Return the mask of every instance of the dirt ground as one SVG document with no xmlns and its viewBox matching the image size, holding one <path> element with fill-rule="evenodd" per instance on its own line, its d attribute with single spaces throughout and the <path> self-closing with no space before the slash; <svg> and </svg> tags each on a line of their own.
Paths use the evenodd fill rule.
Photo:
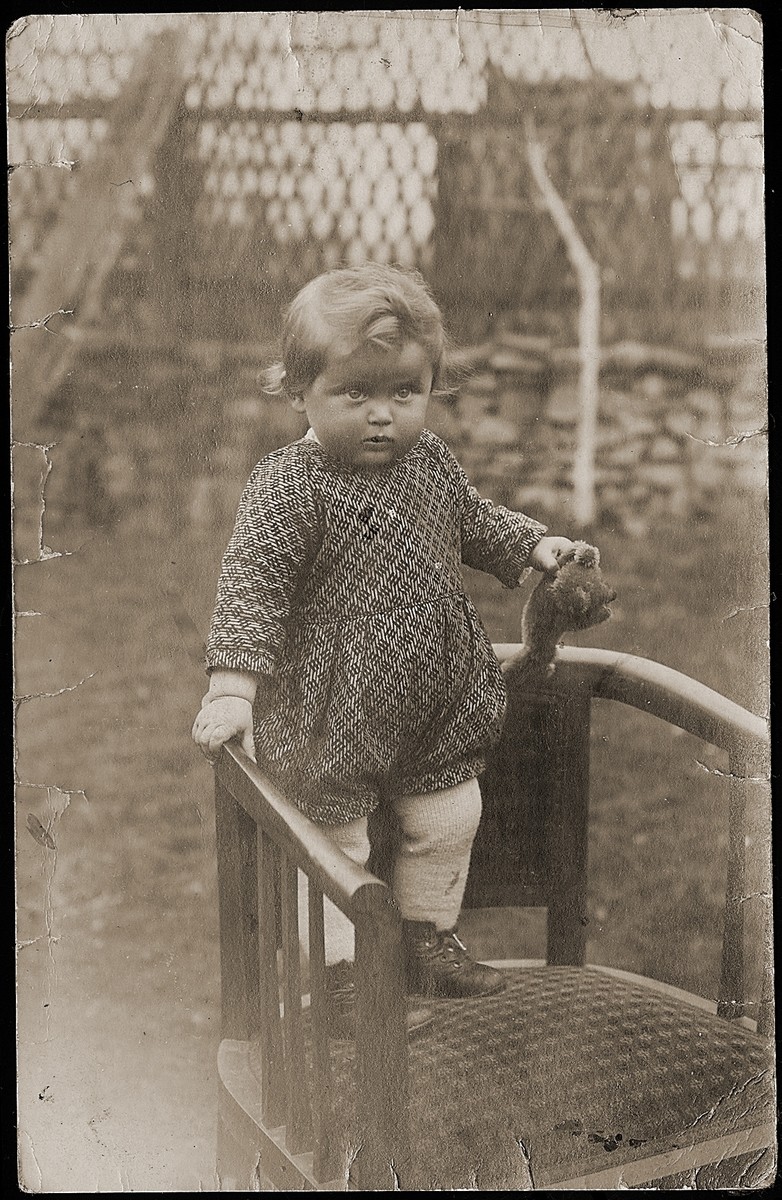
<svg viewBox="0 0 782 1200">
<path fill-rule="evenodd" d="M 20 570 L 16 589 L 19 609 L 46 614 L 21 620 L 17 645 L 17 690 L 38 697 L 21 705 L 18 723 L 18 793 L 19 1095 L 22 1178 L 31 1191 L 208 1190 L 214 1187 L 215 1063 L 219 1021 L 219 981 L 210 767 L 199 759 L 188 739 L 192 704 L 200 698 L 201 676 L 161 617 L 157 565 L 142 556 L 117 566 L 117 545 L 97 535 L 72 554 Z M 48 829 L 55 850 L 38 843 L 25 826 L 30 812 Z"/>
<path fill-rule="evenodd" d="M 183 539 L 146 536 L 139 529 L 85 532 L 56 548 L 69 553 L 17 569 L 16 600 L 19 619 L 16 649 L 17 729 L 18 1078 L 20 1179 L 29 1191 L 214 1191 L 216 1053 L 219 1035 L 219 965 L 211 771 L 190 743 L 189 730 L 205 681 L 193 657 L 205 630 L 224 531 L 208 547 L 187 545 Z M 716 986 L 720 893 L 724 883 L 724 795 L 698 765 L 690 740 L 655 726 L 655 737 L 633 716 L 597 718 L 590 955 L 595 960 L 650 973 L 710 995 Z M 763 551 L 728 524 L 662 531 L 633 543 L 607 532 L 601 539 L 605 566 L 621 592 L 611 623 L 578 639 L 657 657 L 762 712 L 764 613 L 748 611 L 762 601 Z M 470 917 L 463 928 L 483 955 L 540 953 L 541 921 L 516 924 L 500 914 Z M 516 640 L 524 593 L 507 593 L 493 581 L 479 585 L 469 576 L 491 635 L 497 641 Z"/>
</svg>

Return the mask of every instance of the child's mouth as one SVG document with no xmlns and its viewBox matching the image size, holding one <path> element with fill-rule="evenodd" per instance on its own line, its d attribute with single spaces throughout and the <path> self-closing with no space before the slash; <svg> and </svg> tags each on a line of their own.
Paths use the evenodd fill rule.
<svg viewBox="0 0 782 1200">
<path fill-rule="evenodd" d="M 388 446 L 393 444 L 393 439 L 390 437 L 382 435 L 375 435 L 364 439 L 363 440 L 366 445 Z"/>
</svg>

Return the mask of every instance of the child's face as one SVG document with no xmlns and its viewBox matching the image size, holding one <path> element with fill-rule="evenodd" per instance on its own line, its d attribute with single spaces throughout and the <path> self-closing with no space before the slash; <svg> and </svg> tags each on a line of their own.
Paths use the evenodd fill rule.
<svg viewBox="0 0 782 1200">
<path fill-rule="evenodd" d="M 306 413 L 314 432 L 328 453 L 353 466 L 375 468 L 384 466 L 402 457 L 417 441 L 424 427 L 433 378 L 432 364 L 426 351 L 418 343 L 409 342 L 398 348 L 383 349 L 369 344 L 343 356 L 330 355 L 323 370 L 303 393 L 292 400 L 295 409 Z"/>
</svg>

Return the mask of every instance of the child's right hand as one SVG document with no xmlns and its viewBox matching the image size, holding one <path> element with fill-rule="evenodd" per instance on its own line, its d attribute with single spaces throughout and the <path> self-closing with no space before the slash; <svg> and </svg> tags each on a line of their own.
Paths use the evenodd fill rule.
<svg viewBox="0 0 782 1200">
<path fill-rule="evenodd" d="M 255 761 L 253 734 L 253 714 L 252 705 L 249 700 L 233 696 L 223 696 L 210 700 L 207 694 L 195 720 L 192 731 L 192 738 L 210 762 L 214 762 L 223 744 L 235 737 L 240 737 L 242 748 L 249 757 Z"/>
</svg>

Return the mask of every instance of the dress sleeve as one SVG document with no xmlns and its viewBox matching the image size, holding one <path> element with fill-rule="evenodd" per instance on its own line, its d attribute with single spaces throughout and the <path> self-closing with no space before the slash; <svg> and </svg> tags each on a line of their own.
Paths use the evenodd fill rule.
<svg viewBox="0 0 782 1200">
<path fill-rule="evenodd" d="M 507 588 L 517 587 L 528 563 L 529 555 L 546 532 L 547 527 L 520 512 L 514 511 L 481 497 L 454 458 L 461 503 L 461 560 L 472 568 L 495 575 Z"/>
<path fill-rule="evenodd" d="M 313 558 L 317 522 L 315 502 L 309 480 L 299 472 L 291 473 L 270 469 L 262 462 L 253 472 L 241 498 L 233 534 L 223 558 L 206 652 L 206 669 L 246 670 L 255 674 L 274 675 L 285 642 L 289 617 L 302 581 Z"/>
</svg>

